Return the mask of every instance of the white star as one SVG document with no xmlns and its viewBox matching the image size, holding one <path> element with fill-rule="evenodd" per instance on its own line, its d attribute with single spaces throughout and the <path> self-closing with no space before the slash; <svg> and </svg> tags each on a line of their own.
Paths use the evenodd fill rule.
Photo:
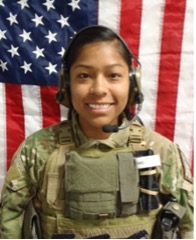
<svg viewBox="0 0 196 240">
<path fill-rule="evenodd" d="M 68 17 L 65 18 L 62 14 L 61 17 L 57 22 L 59 22 L 61 24 L 61 28 L 63 28 L 65 25 L 69 26 L 68 19 Z"/>
<path fill-rule="evenodd" d="M 25 61 L 24 60 L 24 65 L 23 65 L 19 68 L 23 68 L 24 70 L 25 75 L 28 71 L 32 72 L 31 68 L 29 67 L 33 64 L 29 63 L 29 64 Z"/>
<path fill-rule="evenodd" d="M 3 72 L 6 70 L 8 70 L 7 66 L 6 68 L 7 62 L 2 62 L 4 61 L 0 60 L 0 67 L 1 67 Z"/>
<path fill-rule="evenodd" d="M 53 65 L 53 64 L 49 62 L 49 63 L 48 67 L 44 68 L 47 69 L 49 71 L 49 75 L 53 72 L 57 73 L 56 66 L 58 65 L 56 64 Z"/>
<path fill-rule="evenodd" d="M 16 55 L 20 56 L 19 55 L 18 50 L 19 47 L 15 47 L 12 45 L 11 44 L 11 49 L 7 50 L 7 51 L 11 53 L 12 58 Z"/>
<path fill-rule="evenodd" d="M 46 0 L 46 2 L 42 4 L 45 5 L 47 7 L 47 11 L 48 11 L 52 8 L 55 9 L 54 5 L 53 7 L 54 0 Z"/>
<path fill-rule="evenodd" d="M 44 52 L 44 48 L 42 48 L 42 49 L 36 46 L 36 50 L 32 52 L 36 55 L 36 59 L 42 56 L 43 57 L 44 57 L 43 50 Z"/>
<path fill-rule="evenodd" d="M 10 11 L 9 17 L 5 19 L 8 19 L 10 21 L 10 25 L 13 25 L 11 24 L 16 23 L 17 25 L 18 21 L 16 20 L 17 14 L 13 15 Z"/>
<path fill-rule="evenodd" d="M 21 0 L 17 2 L 17 3 L 21 5 L 21 9 L 25 8 L 25 7 L 29 8 L 29 6 L 27 2 L 29 0 Z"/>
<path fill-rule="evenodd" d="M 72 7 L 72 11 L 75 11 L 75 9 L 80 9 L 79 5 L 78 5 L 80 1 L 81 0 L 72 0 L 70 1 L 72 2 L 67 4 L 70 5 Z"/>
<path fill-rule="evenodd" d="M 61 47 L 61 51 L 57 53 L 62 57 L 63 56 L 65 52 L 65 48 Z"/>
<path fill-rule="evenodd" d="M 24 41 L 28 40 L 32 41 L 30 37 L 31 32 L 26 32 L 23 28 L 23 34 L 18 35 L 21 36 L 23 38 L 23 42 L 26 42 Z"/>
<path fill-rule="evenodd" d="M 48 34 L 48 35 L 44 37 L 49 39 L 49 43 L 51 43 L 53 41 L 57 41 L 55 37 L 57 34 L 58 33 L 52 33 L 49 29 Z"/>
<path fill-rule="evenodd" d="M 3 0 L 0 0 L 0 6 L 6 6 L 3 4 Z"/>
<path fill-rule="evenodd" d="M 65 48 L 61 47 L 61 51 L 57 53 L 61 56 L 62 58 L 65 52 Z"/>
<path fill-rule="evenodd" d="M 6 30 L 2 31 L 1 29 L 0 31 L 0 40 L 4 38 L 5 40 L 6 38 L 5 36 Z"/>
<path fill-rule="evenodd" d="M 31 20 L 34 22 L 35 22 L 36 26 L 37 27 L 40 23 L 40 25 L 44 25 L 42 21 L 43 16 L 39 16 L 36 14 L 35 13 L 35 18 Z"/>
</svg>

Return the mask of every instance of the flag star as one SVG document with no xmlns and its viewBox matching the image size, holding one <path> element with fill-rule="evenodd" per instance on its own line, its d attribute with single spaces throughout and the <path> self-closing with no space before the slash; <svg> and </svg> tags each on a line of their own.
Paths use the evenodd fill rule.
<svg viewBox="0 0 196 240">
<path fill-rule="evenodd" d="M 2 62 L 4 61 L 0 60 L 0 67 L 1 67 L 3 72 L 6 70 L 8 70 L 7 65 L 6 67 L 7 63 L 8 62 Z"/>
<path fill-rule="evenodd" d="M 17 3 L 21 5 L 21 9 L 25 8 L 25 7 L 29 8 L 29 6 L 27 2 L 29 0 L 21 0 L 17 2 Z"/>
<path fill-rule="evenodd" d="M 0 6 L 6 6 L 3 4 L 3 0 L 0 0 Z"/>
<path fill-rule="evenodd" d="M 13 15 L 10 11 L 9 17 L 5 19 L 9 19 L 7 20 L 10 21 L 10 25 L 13 25 L 11 24 L 16 23 L 17 25 L 18 21 L 16 20 L 17 14 Z"/>
<path fill-rule="evenodd" d="M 70 39 L 73 39 L 74 37 L 77 33 L 78 32 L 74 31 L 72 36 L 70 36 Z"/>
<path fill-rule="evenodd" d="M 48 35 L 44 37 L 49 39 L 49 43 L 51 43 L 53 41 L 57 41 L 55 37 L 57 34 L 58 33 L 52 33 L 49 29 L 48 34 Z"/>
<path fill-rule="evenodd" d="M 53 7 L 54 0 L 46 0 L 46 2 L 42 4 L 45 5 L 47 7 L 47 11 L 48 11 L 52 8 L 55 9 L 54 5 Z"/>
<path fill-rule="evenodd" d="M 61 28 L 62 28 L 66 25 L 69 26 L 68 19 L 68 17 L 65 18 L 65 17 L 61 15 L 61 18 L 56 22 L 59 22 L 61 24 Z"/>
<path fill-rule="evenodd" d="M 32 41 L 30 37 L 31 32 L 26 32 L 23 28 L 23 33 L 18 36 L 21 36 L 23 38 L 23 42 L 27 42 L 25 41 L 28 40 Z"/>
<path fill-rule="evenodd" d="M 61 56 L 62 58 L 65 52 L 65 48 L 61 47 L 61 51 L 57 53 Z"/>
<path fill-rule="evenodd" d="M 44 48 L 42 48 L 42 49 L 36 46 L 36 50 L 32 52 L 36 55 L 36 59 L 42 56 L 43 57 L 44 57 L 43 50 L 44 52 Z"/>
<path fill-rule="evenodd" d="M 49 75 L 53 72 L 57 73 L 56 66 L 58 65 L 56 64 L 53 65 L 53 64 L 49 62 L 49 63 L 48 67 L 44 68 L 47 69 L 49 71 Z"/>
<path fill-rule="evenodd" d="M 32 72 L 31 68 L 29 67 L 33 64 L 32 63 L 28 63 L 25 61 L 24 60 L 24 65 L 23 65 L 19 68 L 23 68 L 24 70 L 25 75 L 28 71 Z"/>
<path fill-rule="evenodd" d="M 33 22 L 35 22 L 36 28 L 40 23 L 40 25 L 44 25 L 42 21 L 43 16 L 39 16 L 36 14 L 35 13 L 35 18 L 32 19 Z"/>
<path fill-rule="evenodd" d="M 72 0 L 70 1 L 72 2 L 67 4 L 70 5 L 72 7 L 72 11 L 75 11 L 75 9 L 80 9 L 79 4 L 80 0 Z"/>
<path fill-rule="evenodd" d="M 6 39 L 5 34 L 7 31 L 5 29 L 4 31 L 0 30 L 0 40 L 4 38 L 5 39 Z"/>
<path fill-rule="evenodd" d="M 19 47 L 15 47 L 12 45 L 11 44 L 11 49 L 7 50 L 7 51 L 11 53 L 12 58 L 16 55 L 20 56 L 19 55 L 18 50 Z"/>
</svg>

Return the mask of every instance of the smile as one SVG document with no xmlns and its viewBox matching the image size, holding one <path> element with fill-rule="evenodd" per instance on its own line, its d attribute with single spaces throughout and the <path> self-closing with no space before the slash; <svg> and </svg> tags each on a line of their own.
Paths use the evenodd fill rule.
<svg viewBox="0 0 196 240">
<path fill-rule="evenodd" d="M 90 108 L 95 109 L 106 109 L 110 107 L 112 105 L 110 104 L 88 104 Z"/>
</svg>

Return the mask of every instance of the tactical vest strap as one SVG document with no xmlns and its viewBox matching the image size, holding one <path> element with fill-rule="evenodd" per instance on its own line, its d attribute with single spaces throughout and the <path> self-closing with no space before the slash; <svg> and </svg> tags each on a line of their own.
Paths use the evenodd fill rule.
<svg viewBox="0 0 196 240">
<path fill-rule="evenodd" d="M 133 234 L 144 229 L 147 231 L 150 236 L 151 236 L 156 219 L 157 213 L 161 210 L 159 209 L 151 211 L 150 213 L 143 213 L 138 215 L 134 215 L 127 217 L 110 219 L 90 220 L 91 221 L 85 220 L 78 220 L 74 219 L 64 218 L 64 216 L 58 214 L 54 217 L 43 215 L 41 217 L 42 221 L 43 229 L 49 229 L 44 231 L 43 238 L 51 238 L 54 232 L 58 233 L 56 234 L 74 233 L 76 239 L 82 238 L 83 239 L 104 234 L 109 234 L 112 239 L 116 238 L 123 239 L 127 238 Z"/>
<path fill-rule="evenodd" d="M 69 121 L 64 121 L 60 123 L 59 126 L 59 144 L 63 145 L 66 144 L 73 144 L 73 139 L 72 134 L 71 125 Z"/>
<path fill-rule="evenodd" d="M 136 122 L 133 122 L 129 129 L 130 133 L 129 138 L 127 144 L 128 146 L 133 148 L 134 151 L 139 151 L 146 150 L 147 148 L 147 144 L 144 140 L 144 128 L 140 123 L 135 121 Z"/>
</svg>

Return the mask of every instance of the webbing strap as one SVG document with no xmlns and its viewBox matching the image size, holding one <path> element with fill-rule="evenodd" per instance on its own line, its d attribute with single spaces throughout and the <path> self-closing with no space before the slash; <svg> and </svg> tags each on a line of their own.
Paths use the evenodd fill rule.
<svg viewBox="0 0 196 240">
<path fill-rule="evenodd" d="M 147 147 L 147 143 L 144 140 L 144 128 L 140 123 L 135 121 L 135 122 L 132 123 L 129 130 L 130 132 L 127 144 L 129 146 L 127 147 L 132 147 L 133 151 L 139 151 L 146 150 L 148 146 Z"/>
<path fill-rule="evenodd" d="M 159 193 L 157 191 L 147 190 L 149 189 L 140 188 L 140 191 L 147 194 L 151 195 L 155 195 L 155 196 Z"/>
<path fill-rule="evenodd" d="M 47 191 L 47 199 L 50 204 L 54 204 L 54 202 L 58 199 L 58 195 L 62 186 L 60 180 L 63 179 L 64 171 L 64 166 L 66 159 L 66 158 L 65 154 L 70 151 L 72 144 L 68 144 L 70 145 L 61 145 L 58 150 L 53 156 L 54 156 L 46 166 L 48 170 L 47 172 L 48 178 L 48 187 L 50 190 L 51 191 Z M 53 171 L 49 170 L 52 169 Z"/>
<path fill-rule="evenodd" d="M 60 123 L 59 126 L 59 144 L 61 144 L 61 145 L 73 143 L 72 137 L 73 139 L 72 134 L 71 125 L 69 121 L 64 121 Z"/>
<path fill-rule="evenodd" d="M 140 171 L 140 176 L 146 176 L 150 175 L 157 174 L 157 170 L 155 169 L 151 169 L 153 170 Z"/>
</svg>

